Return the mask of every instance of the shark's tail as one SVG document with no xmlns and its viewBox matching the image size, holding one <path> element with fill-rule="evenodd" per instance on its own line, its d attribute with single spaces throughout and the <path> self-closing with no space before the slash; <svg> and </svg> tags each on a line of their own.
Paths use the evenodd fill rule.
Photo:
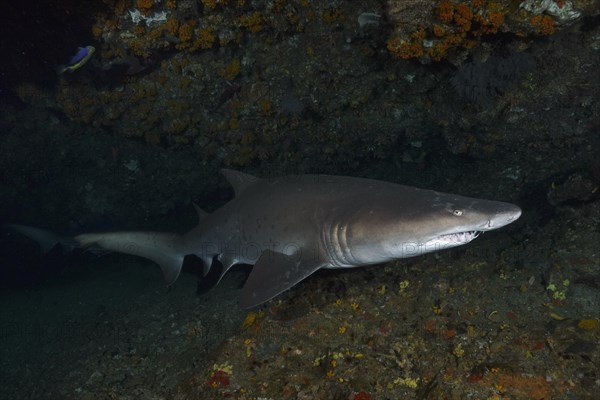
<svg viewBox="0 0 600 400">
<path fill-rule="evenodd" d="M 2 227 L 15 231 L 37 242 L 40 246 L 43 253 L 45 254 L 58 245 L 61 245 L 66 253 L 70 253 L 76 248 L 80 247 L 78 243 L 73 238 L 56 234 L 45 230 L 29 226 L 18 224 L 7 224 Z"/>
<path fill-rule="evenodd" d="M 80 234 L 73 239 L 82 246 L 89 246 L 96 245 L 104 249 L 143 257 L 151 260 L 159 264 L 166 282 L 169 286 L 174 283 L 180 274 L 185 255 L 181 248 L 182 236 L 170 233 L 133 231 L 133 232 L 99 233 Z"/>
</svg>

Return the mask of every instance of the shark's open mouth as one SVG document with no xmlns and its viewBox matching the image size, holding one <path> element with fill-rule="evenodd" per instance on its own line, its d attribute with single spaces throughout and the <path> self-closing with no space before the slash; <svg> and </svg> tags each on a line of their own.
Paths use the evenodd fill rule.
<svg viewBox="0 0 600 400">
<path fill-rule="evenodd" d="M 436 238 L 435 241 L 438 245 L 456 246 L 468 243 L 476 238 L 484 232 L 481 231 L 468 231 L 464 232 L 461 232 L 449 234 L 441 235 Z"/>
<path fill-rule="evenodd" d="M 483 233 L 482 231 L 467 231 L 463 232 L 449 233 L 445 235 L 436 236 L 435 238 L 425 243 L 426 247 L 434 246 L 438 248 L 444 248 L 458 246 L 469 243 L 472 240 Z"/>
</svg>

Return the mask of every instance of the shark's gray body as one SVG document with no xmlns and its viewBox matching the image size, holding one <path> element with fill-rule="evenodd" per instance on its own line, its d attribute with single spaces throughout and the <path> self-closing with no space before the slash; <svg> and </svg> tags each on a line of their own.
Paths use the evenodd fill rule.
<svg viewBox="0 0 600 400">
<path fill-rule="evenodd" d="M 499 228 L 516 220 L 521 214 L 519 207 L 507 203 L 470 198 L 368 179 L 336 176 L 304 175 L 267 179 L 261 179 L 231 170 L 223 170 L 224 174 L 233 187 L 237 197 L 213 213 L 207 214 L 199 210 L 200 221 L 197 227 L 183 235 L 153 232 L 92 233 L 76 236 L 75 240 L 82 245 L 96 245 L 106 249 L 146 257 L 158 263 L 161 267 L 167 283 L 171 284 L 177 279 L 185 256 L 191 254 L 202 258 L 207 272 L 215 255 L 222 262 L 224 275 L 231 266 L 240 263 L 255 265 L 242 291 L 240 306 L 247 308 L 261 304 L 293 286 L 321 268 L 346 268 L 381 263 L 395 259 L 409 257 L 468 243 L 481 232 Z"/>
</svg>

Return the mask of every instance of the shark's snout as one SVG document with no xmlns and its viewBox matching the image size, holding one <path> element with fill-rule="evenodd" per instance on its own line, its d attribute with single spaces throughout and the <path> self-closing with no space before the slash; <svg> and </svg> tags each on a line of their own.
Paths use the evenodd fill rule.
<svg viewBox="0 0 600 400">
<path fill-rule="evenodd" d="M 516 220 L 521 216 L 522 212 L 522 210 L 518 207 L 515 206 L 513 212 L 512 210 L 512 214 L 509 219 L 509 222 L 512 222 Z"/>
<path fill-rule="evenodd" d="M 490 218 L 486 226 L 486 230 L 498 229 L 511 223 L 517 220 L 522 214 L 522 210 L 518 206 L 511 204 L 504 204 L 504 207 L 496 212 L 495 215 Z"/>
</svg>

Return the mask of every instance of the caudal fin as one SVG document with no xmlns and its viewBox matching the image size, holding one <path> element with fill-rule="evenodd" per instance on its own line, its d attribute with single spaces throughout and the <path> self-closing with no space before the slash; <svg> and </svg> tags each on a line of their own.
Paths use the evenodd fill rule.
<svg viewBox="0 0 600 400">
<path fill-rule="evenodd" d="M 37 242 L 40 246 L 43 253 L 46 254 L 56 246 L 59 245 L 63 246 L 63 250 L 68 253 L 80 246 L 73 238 L 59 235 L 49 231 L 29 226 L 18 224 L 6 224 L 4 227 L 19 233 Z"/>
<path fill-rule="evenodd" d="M 133 231 L 133 232 L 98 233 L 82 234 L 75 237 L 74 240 L 82 246 L 96 245 L 104 249 L 143 257 L 151 260 L 155 262 L 160 266 L 165 280 L 168 285 L 173 284 L 179 276 L 185 255 L 180 249 L 181 236 L 172 233 L 150 232 Z"/>
</svg>

